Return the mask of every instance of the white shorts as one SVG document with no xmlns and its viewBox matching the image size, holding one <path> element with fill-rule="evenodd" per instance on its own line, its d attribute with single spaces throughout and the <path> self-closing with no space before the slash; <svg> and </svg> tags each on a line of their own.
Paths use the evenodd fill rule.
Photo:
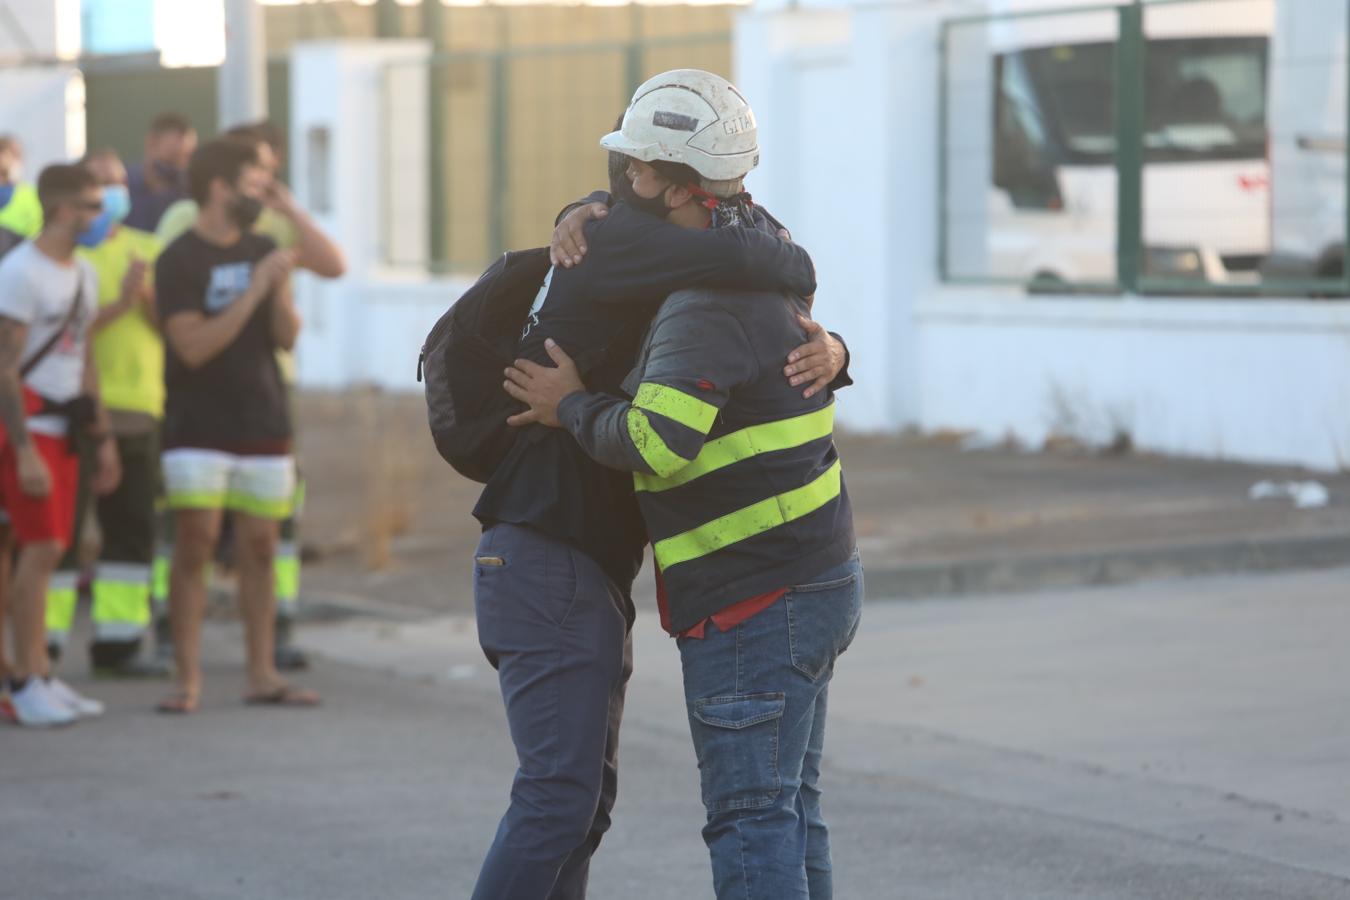
<svg viewBox="0 0 1350 900">
<path fill-rule="evenodd" d="M 211 450 L 186 448 L 166 451 L 161 457 L 168 507 L 177 510 L 229 510 L 265 519 L 284 520 L 293 513 L 297 486 L 297 476 L 294 458 L 290 456 L 242 456 Z"/>
</svg>

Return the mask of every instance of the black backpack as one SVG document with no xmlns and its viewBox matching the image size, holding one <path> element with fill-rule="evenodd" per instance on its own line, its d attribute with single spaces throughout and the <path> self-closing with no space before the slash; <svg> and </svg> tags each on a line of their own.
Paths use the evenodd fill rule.
<svg viewBox="0 0 1350 900">
<path fill-rule="evenodd" d="M 548 247 L 504 253 L 448 310 L 430 330 L 419 357 L 418 381 L 424 381 L 430 431 L 438 451 L 461 475 L 485 484 L 512 446 L 519 432 L 505 423 L 508 417 L 524 409 L 503 390 L 503 372 L 514 360 L 525 321 L 550 266 Z"/>
</svg>

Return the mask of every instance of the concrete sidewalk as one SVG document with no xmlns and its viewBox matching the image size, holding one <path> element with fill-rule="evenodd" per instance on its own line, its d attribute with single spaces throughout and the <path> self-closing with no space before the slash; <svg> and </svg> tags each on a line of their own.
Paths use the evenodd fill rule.
<svg viewBox="0 0 1350 900">
<path fill-rule="evenodd" d="M 1257 466 L 1134 455 L 1109 456 L 1070 449 L 1037 453 L 998 448 L 964 451 L 956 440 L 841 436 L 839 442 L 859 534 L 875 596 L 915 597 L 1058 587 L 1194 575 L 1350 565 L 1350 474 L 1326 476 L 1275 466 Z M 466 613 L 469 561 L 479 535 L 470 513 L 481 486 L 460 478 L 436 454 L 426 433 L 424 404 L 418 396 L 359 393 L 350 395 L 307 394 L 299 405 L 310 500 L 304 526 L 305 540 L 320 556 L 306 570 L 306 598 L 340 607 L 370 599 L 388 607 Z M 1329 491 L 1330 503 L 1322 509 L 1296 509 L 1289 500 L 1251 501 L 1248 490 L 1258 481 L 1319 480 Z M 636 586 L 644 604 L 651 602 L 651 575 L 644 572 Z"/>
<path fill-rule="evenodd" d="M 873 603 L 832 689 L 825 786 L 841 900 L 1071 900 L 1339 900 L 1350 897 L 1350 735 L 1343 687 L 1350 681 L 1348 569 L 1318 573 L 1196 580 L 941 602 Z M 193 718 L 166 718 L 149 712 L 163 685 L 75 683 L 111 703 L 106 718 L 57 733 L 0 728 L 0 898 L 348 900 L 467 897 L 506 795 L 513 764 L 494 677 L 478 651 L 471 621 L 452 615 L 412 623 L 362 619 L 306 628 L 302 639 L 323 658 L 304 682 L 323 691 L 326 706 L 309 712 L 243 708 L 239 636 L 233 624 L 209 626 L 206 702 Z M 676 649 L 646 615 L 636 625 L 637 662 L 623 738 L 623 775 L 616 824 L 594 864 L 591 897 L 681 900 L 711 896 L 694 764 L 682 707 Z"/>
</svg>

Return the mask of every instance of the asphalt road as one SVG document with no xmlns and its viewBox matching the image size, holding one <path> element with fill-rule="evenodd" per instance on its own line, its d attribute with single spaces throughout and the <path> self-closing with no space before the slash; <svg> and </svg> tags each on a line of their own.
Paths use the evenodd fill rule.
<svg viewBox="0 0 1350 900">
<path fill-rule="evenodd" d="M 860 640 L 843 660 L 833 692 L 825 803 L 833 828 L 838 897 L 961 900 L 1350 898 L 1350 661 L 1343 648 L 1350 629 L 1350 572 L 1341 571 L 916 603 L 870 603 Z M 504 802 L 513 759 L 491 673 L 476 655 L 471 623 L 452 617 L 406 624 L 357 620 L 309 629 L 305 641 L 325 657 L 304 682 L 323 691 L 327 704 L 316 711 L 258 710 L 241 706 L 240 648 L 234 625 L 211 625 L 205 705 L 197 715 L 180 720 L 151 713 L 158 685 L 72 681 L 110 704 L 106 718 L 54 733 L 0 729 L 0 898 L 279 898 L 466 898 Z M 638 623 L 638 663 L 623 740 L 623 779 L 615 826 L 593 867 L 591 897 L 672 900 L 711 896 L 695 770 L 679 703 L 676 651 L 646 617 Z"/>
</svg>

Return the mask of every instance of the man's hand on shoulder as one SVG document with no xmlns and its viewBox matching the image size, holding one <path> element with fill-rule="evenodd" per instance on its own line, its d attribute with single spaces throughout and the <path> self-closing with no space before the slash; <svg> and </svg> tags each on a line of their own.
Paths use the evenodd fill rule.
<svg viewBox="0 0 1350 900">
<path fill-rule="evenodd" d="M 579 204 L 564 216 L 554 230 L 550 245 L 550 260 L 552 265 L 570 268 L 581 263 L 587 251 L 585 240 L 584 227 L 590 221 L 606 217 L 610 213 L 608 208 L 603 202 L 596 202 Z"/>
<path fill-rule="evenodd" d="M 555 428 L 562 427 L 557 414 L 560 403 L 568 396 L 585 388 L 574 362 L 551 338 L 545 342 L 546 350 L 557 366 L 552 369 L 520 358 L 506 372 L 507 380 L 503 387 L 511 397 L 527 405 L 530 409 L 507 419 L 509 425 L 519 427 L 531 424 L 539 424 Z"/>
<path fill-rule="evenodd" d="M 828 387 L 843 369 L 847 361 L 847 351 L 843 344 L 816 322 L 799 314 L 798 319 L 809 340 L 789 354 L 784 373 L 792 386 L 808 384 L 802 396 L 808 399 Z"/>
</svg>

